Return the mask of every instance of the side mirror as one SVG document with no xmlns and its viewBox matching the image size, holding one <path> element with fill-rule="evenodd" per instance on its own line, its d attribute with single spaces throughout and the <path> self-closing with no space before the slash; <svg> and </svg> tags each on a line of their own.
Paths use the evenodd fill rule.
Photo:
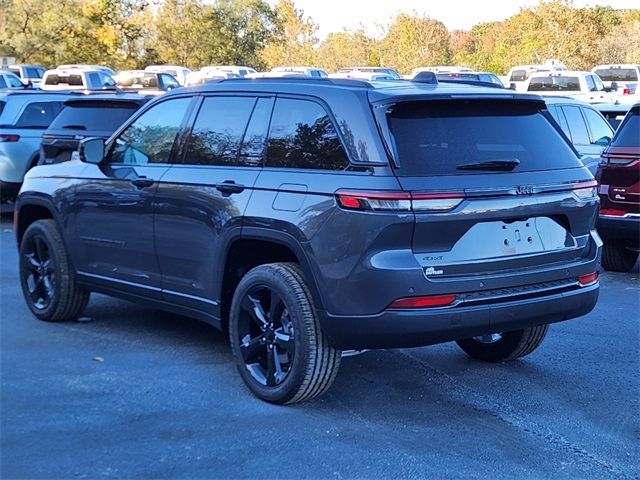
<svg viewBox="0 0 640 480">
<path fill-rule="evenodd" d="M 594 144 L 596 145 L 605 147 L 608 146 L 611 141 L 611 138 L 607 136 L 603 136 L 595 141 Z"/>
<path fill-rule="evenodd" d="M 22 82 L 23 86 L 23 88 L 28 89 L 29 89 L 33 88 L 33 84 L 31 80 L 27 80 L 26 82 Z"/>
<path fill-rule="evenodd" d="M 618 83 L 616 81 L 612 81 L 611 84 L 609 92 L 610 91 L 617 91 L 618 87 Z"/>
<path fill-rule="evenodd" d="M 80 160 L 86 163 L 99 164 L 103 161 L 105 152 L 105 143 L 103 139 L 99 138 L 87 138 L 80 142 L 78 150 Z"/>
</svg>

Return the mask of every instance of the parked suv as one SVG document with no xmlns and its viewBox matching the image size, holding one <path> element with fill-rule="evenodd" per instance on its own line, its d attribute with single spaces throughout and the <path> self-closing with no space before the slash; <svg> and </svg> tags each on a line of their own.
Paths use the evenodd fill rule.
<svg viewBox="0 0 640 480">
<path fill-rule="evenodd" d="M 604 241 L 602 265 L 606 270 L 626 272 L 632 269 L 638 260 L 640 245 L 640 103 L 635 103 L 618 129 L 610 145 L 602 154 L 603 161 L 597 173 L 601 203 L 598 230 Z"/>
<path fill-rule="evenodd" d="M 42 142 L 40 146 L 40 153 L 39 164 L 59 163 L 70 160 L 73 152 L 77 150 L 80 140 L 89 137 L 98 137 L 106 139 L 146 102 L 150 97 L 133 94 L 95 94 L 90 96 L 72 98 L 64 102 L 64 107 L 49 126 L 42 136 Z"/>
<path fill-rule="evenodd" d="M 597 302 L 601 242 L 595 230 L 599 202 L 594 181 L 538 97 L 462 85 L 445 85 L 300 78 L 227 80 L 169 93 L 148 103 L 105 143 L 101 138 L 82 141 L 79 161 L 38 167 L 28 174 L 15 211 L 15 230 L 20 248 L 20 280 L 28 307 L 41 320 L 60 321 L 80 316 L 92 290 L 141 301 L 227 329 L 240 376 L 257 396 L 272 403 L 290 403 L 311 399 L 325 392 L 336 376 L 343 350 L 421 346 L 455 340 L 471 358 L 497 363 L 529 354 L 541 344 L 549 324 L 587 314 Z"/>
<path fill-rule="evenodd" d="M 57 92 L 46 93 L 32 90 L 12 91 L 0 92 L 0 194 L 2 202 L 13 201 L 16 196 L 21 185 L 26 171 L 37 164 L 41 138 L 44 131 L 62 108 L 63 103 L 69 95 Z"/>
</svg>

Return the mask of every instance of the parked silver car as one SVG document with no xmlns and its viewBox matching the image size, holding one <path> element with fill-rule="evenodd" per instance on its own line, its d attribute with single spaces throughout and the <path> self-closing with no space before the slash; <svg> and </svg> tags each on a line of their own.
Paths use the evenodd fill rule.
<svg viewBox="0 0 640 480">
<path fill-rule="evenodd" d="M 13 200 L 17 194 L 26 172 L 38 162 L 39 152 L 42 134 L 62 108 L 65 100 L 70 97 L 68 93 L 47 93 L 31 90 L 13 91 L 7 90 L 0 93 L 0 191 L 3 202 Z"/>
<path fill-rule="evenodd" d="M 594 176 L 600 162 L 602 151 L 606 148 L 613 137 L 614 131 L 603 115 L 591 105 L 585 102 L 568 97 L 545 97 L 544 98 L 549 111 L 578 152 L 583 163 Z"/>
</svg>

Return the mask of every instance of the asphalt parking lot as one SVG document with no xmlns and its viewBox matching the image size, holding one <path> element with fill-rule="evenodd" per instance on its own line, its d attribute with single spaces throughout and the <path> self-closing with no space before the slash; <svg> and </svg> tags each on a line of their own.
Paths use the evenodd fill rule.
<svg viewBox="0 0 640 480">
<path fill-rule="evenodd" d="M 0 476 L 4 479 L 33 478 L 462 478 L 528 479 L 557 478 L 631 479 L 640 477 L 640 358 L 640 293 L 638 265 L 629 274 L 602 274 L 600 303 L 589 316 L 553 326 L 542 346 L 527 358 L 507 364 L 489 365 L 472 362 L 453 343 L 419 349 L 378 351 L 344 359 L 337 379 L 329 393 L 315 402 L 288 407 L 275 407 L 253 398 L 236 372 L 225 336 L 206 324 L 94 294 L 82 322 L 47 324 L 33 319 L 23 302 L 17 280 L 17 255 L 10 217 L 2 217 L 0 290 L 1 430 Z"/>
</svg>

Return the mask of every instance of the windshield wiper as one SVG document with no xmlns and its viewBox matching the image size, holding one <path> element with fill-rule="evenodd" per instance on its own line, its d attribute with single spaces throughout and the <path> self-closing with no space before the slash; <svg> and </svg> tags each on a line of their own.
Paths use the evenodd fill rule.
<svg viewBox="0 0 640 480">
<path fill-rule="evenodd" d="M 85 130 L 86 130 L 86 126 L 82 125 L 65 125 L 60 128 L 66 129 Z"/>
<path fill-rule="evenodd" d="M 492 160 L 480 162 L 476 162 L 456 165 L 456 170 L 478 170 L 501 171 L 510 171 L 517 167 L 521 162 L 517 159 L 509 159 L 507 160 Z"/>
</svg>

